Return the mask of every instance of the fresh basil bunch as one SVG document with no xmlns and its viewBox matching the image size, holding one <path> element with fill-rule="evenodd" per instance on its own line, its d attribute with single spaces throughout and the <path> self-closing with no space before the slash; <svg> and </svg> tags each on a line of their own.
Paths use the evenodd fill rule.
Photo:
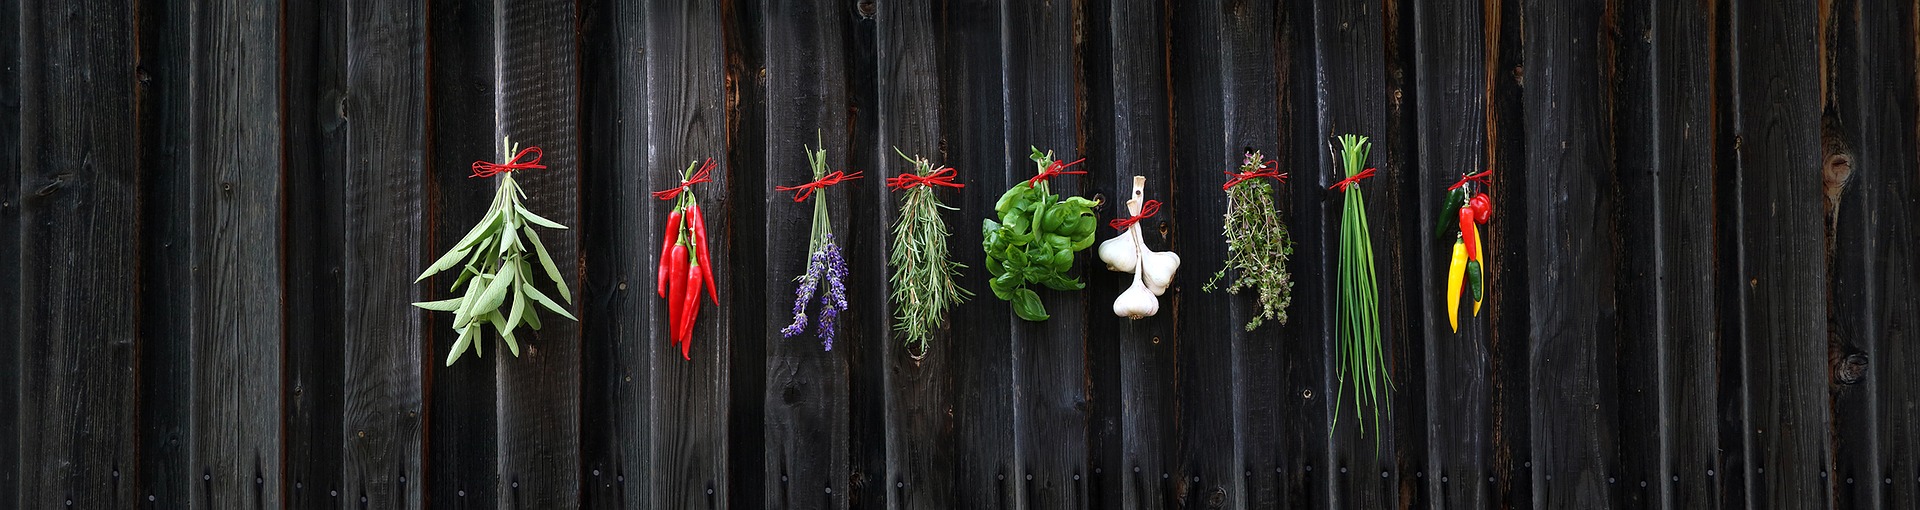
<svg viewBox="0 0 1920 510">
<path fill-rule="evenodd" d="M 1093 245 L 1096 226 L 1095 217 L 1091 210 L 1099 202 L 1081 197 L 1062 198 L 1049 192 L 1047 179 L 1057 175 L 1083 173 L 1064 170 L 1075 163 L 1061 163 L 1053 159 L 1051 152 L 1043 153 L 1034 148 L 1030 157 L 1038 166 L 1038 175 L 1031 180 L 1016 184 L 999 199 L 995 207 L 998 219 L 983 219 L 983 246 L 986 252 L 986 267 L 992 277 L 989 285 L 996 297 L 1010 302 L 1016 315 L 1028 321 L 1044 321 L 1050 317 L 1031 285 L 1042 285 L 1055 290 L 1072 291 L 1084 288 L 1084 283 L 1068 275 L 1074 263 L 1075 253 Z"/>
</svg>

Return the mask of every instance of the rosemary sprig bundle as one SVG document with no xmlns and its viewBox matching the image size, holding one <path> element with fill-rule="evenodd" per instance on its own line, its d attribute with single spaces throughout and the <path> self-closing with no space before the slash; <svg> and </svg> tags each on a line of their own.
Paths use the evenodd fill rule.
<svg viewBox="0 0 1920 510">
<path fill-rule="evenodd" d="M 1248 151 L 1238 172 L 1226 172 L 1231 179 L 1223 186 L 1228 195 L 1227 212 L 1224 216 L 1223 232 L 1228 245 L 1227 258 L 1223 267 L 1201 288 L 1208 293 L 1220 287 L 1217 283 L 1231 271 L 1237 272 L 1237 278 L 1225 288 L 1228 293 L 1236 294 L 1247 288 L 1256 289 L 1261 310 L 1244 327 L 1251 332 L 1269 319 L 1285 325 L 1293 283 L 1285 264 L 1293 250 L 1293 242 L 1286 227 L 1281 221 L 1272 197 L 1272 186 L 1263 178 L 1284 179 L 1285 175 L 1273 169 L 1276 163 L 1265 160 L 1259 151 Z"/>
<path fill-rule="evenodd" d="M 925 355 L 931 331 L 943 326 L 948 308 L 972 295 L 957 284 L 958 269 L 966 266 L 950 260 L 947 243 L 948 229 L 940 214 L 941 209 L 958 210 L 941 203 L 934 191 L 935 186 L 960 188 L 965 185 L 951 181 L 955 171 L 948 167 L 933 168 L 927 159 L 907 156 L 896 148 L 896 152 L 916 166 L 915 171 L 888 179 L 887 184 L 891 189 L 906 190 L 893 231 L 894 237 L 889 262 L 893 267 L 891 299 L 895 307 L 895 330 L 903 334 L 911 356 L 917 360 Z"/>
<path fill-rule="evenodd" d="M 520 202 L 526 195 L 514 180 L 512 172 L 521 169 L 546 169 L 538 163 L 542 153 L 538 147 L 529 147 L 523 151 L 509 141 L 503 140 L 505 163 L 474 162 L 472 177 L 500 176 L 496 193 L 487 213 L 478 225 L 418 277 L 416 282 L 458 265 L 463 269 L 451 288 L 461 297 L 438 301 L 412 303 L 425 310 L 455 312 L 453 329 L 459 334 L 445 362 L 451 366 L 471 345 L 477 356 L 484 355 L 479 337 L 483 325 L 491 325 L 516 357 L 520 353 L 513 331 L 523 323 L 536 330 L 542 328 L 533 302 L 571 320 L 577 320 L 563 307 L 535 287 L 532 264 L 535 258 L 563 300 L 571 304 L 570 290 L 534 228 L 538 226 L 556 229 L 568 228 L 531 212 Z"/>
<path fill-rule="evenodd" d="M 1367 137 L 1349 134 L 1337 137 L 1341 147 L 1335 152 L 1345 178 L 1329 188 L 1343 191 L 1345 196 L 1340 234 L 1339 261 L 1339 305 L 1337 321 L 1337 384 L 1342 395 L 1351 393 L 1356 415 L 1364 431 L 1367 412 L 1371 411 L 1377 445 L 1381 414 L 1392 387 L 1381 342 L 1377 288 L 1369 227 L 1365 211 L 1365 202 L 1359 181 L 1372 176 L 1376 169 L 1364 168 L 1369 152 Z M 1341 399 L 1336 399 L 1333 421 L 1337 424 Z"/>
</svg>

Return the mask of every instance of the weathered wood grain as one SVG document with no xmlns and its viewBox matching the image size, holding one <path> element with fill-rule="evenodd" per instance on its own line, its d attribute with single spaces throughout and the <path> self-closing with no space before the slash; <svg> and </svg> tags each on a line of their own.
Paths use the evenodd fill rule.
<svg viewBox="0 0 1920 510">
<path fill-rule="evenodd" d="M 345 376 L 342 343 L 348 334 L 344 278 L 350 266 L 357 275 L 369 268 L 351 263 L 343 254 L 348 221 L 381 221 L 376 218 L 347 218 L 346 181 L 350 179 L 346 99 L 352 97 L 348 85 L 346 2 L 328 0 L 289 5 L 284 28 L 287 35 L 284 68 L 285 136 L 287 155 L 283 186 L 286 197 L 301 197 L 285 201 L 286 309 L 303 311 L 287 315 L 284 360 L 286 457 L 305 460 L 287 463 L 284 481 L 290 506 L 302 508 L 337 507 L 342 502 L 344 446 L 350 437 L 342 432 Z M 413 257 L 389 262 L 404 268 L 414 266 Z M 409 147 L 425 148 L 424 139 L 406 140 Z M 415 341 L 421 332 L 417 326 L 404 339 Z M 410 390 L 417 402 L 423 388 L 416 386 Z M 394 280 L 411 282 L 412 274 Z M 412 222 L 425 221 L 416 213 Z M 407 370 L 418 373 L 417 363 Z"/>
<path fill-rule="evenodd" d="M 799 185 L 815 180 L 802 147 L 825 148 L 829 170 L 863 171 L 864 180 L 880 179 L 877 172 L 847 167 L 850 152 L 843 54 L 839 50 L 845 21 L 832 10 L 809 2 L 768 1 L 762 7 L 768 111 L 765 120 L 766 174 L 759 193 L 766 201 L 766 277 L 778 281 L 805 274 L 809 261 L 814 200 L 826 200 L 837 244 L 845 249 L 855 224 L 849 216 L 849 201 L 871 197 L 857 194 L 851 182 L 821 190 L 804 202 L 796 202 L 794 192 L 776 192 L 773 187 Z M 839 313 L 837 350 L 822 333 L 823 298 L 828 292 L 823 278 L 805 306 L 805 331 L 788 338 L 779 333 L 799 317 L 784 285 L 771 285 L 766 297 L 766 381 L 764 390 L 766 451 L 764 505 L 770 507 L 846 507 L 848 486 L 848 401 L 847 332 L 861 322 L 851 309 Z M 861 279 L 885 276 L 848 263 L 844 284 L 857 287 Z"/>
<path fill-rule="evenodd" d="M 1909 283 L 1920 277 L 1920 254 L 1916 254 L 1916 221 L 1920 216 L 1914 197 L 1920 197 L 1920 156 L 1915 150 L 1917 110 L 1915 61 L 1915 32 L 1920 13 L 1896 2 L 1835 2 L 1836 38 L 1830 66 L 1834 73 L 1829 112 L 1838 118 L 1843 151 L 1836 155 L 1829 141 L 1824 171 L 1831 238 L 1832 295 L 1830 306 L 1834 383 L 1838 384 L 1833 404 L 1836 506 L 1842 508 L 1904 508 L 1920 505 L 1920 474 L 1916 474 L 1915 411 L 1920 389 L 1915 377 L 1903 368 L 1920 361 L 1914 346 L 1913 317 L 1920 316 L 1920 301 Z"/>
<path fill-rule="evenodd" d="M 1419 265 L 1409 273 L 1420 280 L 1408 285 L 1420 289 L 1418 336 L 1423 339 L 1426 415 L 1426 462 L 1415 468 L 1441 476 L 1418 476 L 1422 488 L 1438 506 L 1465 508 L 1492 507 L 1493 485 L 1487 482 L 1492 472 L 1491 367 L 1493 360 L 1487 336 L 1489 313 L 1476 313 L 1470 297 L 1462 296 L 1458 310 L 1447 310 L 1447 267 L 1455 237 L 1436 237 L 1433 226 L 1455 220 L 1441 215 L 1440 206 L 1447 188 L 1464 175 L 1488 169 L 1488 72 L 1485 3 L 1478 0 L 1415 2 L 1414 47 L 1415 95 L 1418 99 L 1418 159 L 1424 167 L 1418 178 L 1413 200 L 1419 206 L 1417 228 L 1403 232 L 1402 246 L 1419 251 L 1406 259 Z M 1499 299 L 1523 299 L 1519 294 L 1484 293 L 1482 303 Z M 1457 314 L 1460 330 L 1456 333 L 1446 322 L 1448 313 Z M 1474 185 L 1473 192 L 1503 198 L 1487 186 Z M 1491 272 L 1494 264 L 1509 261 L 1484 258 L 1484 271 Z M 1441 478 L 1459 479 L 1459 483 L 1441 483 Z M 1482 242 L 1491 241 L 1492 235 L 1482 235 Z M 1521 218 L 1497 218 L 1502 223 Z"/>
<path fill-rule="evenodd" d="M 187 4 L 175 3 L 162 6 L 141 5 L 136 11 L 139 35 L 137 80 L 139 128 L 145 135 L 138 147 L 142 172 L 138 193 L 145 197 L 176 197 L 171 200 L 140 200 L 140 260 L 136 271 L 140 290 L 139 335 L 144 338 L 138 349 L 139 452 L 134 475 L 138 499 L 154 506 L 185 506 L 190 489 L 189 434 L 192 395 L 190 350 L 193 328 L 194 235 L 191 199 L 194 131 L 189 128 L 192 111 L 192 15 Z"/>
<path fill-rule="evenodd" d="M 721 7 L 710 3 L 661 1 L 645 5 L 647 94 L 654 108 L 646 122 L 648 188 L 661 189 L 680 183 L 677 172 L 690 162 L 712 157 L 717 164 L 712 183 L 701 185 L 700 200 L 707 226 L 717 290 L 748 296 L 734 282 L 765 277 L 752 266 L 733 263 L 743 225 L 759 221 L 736 214 L 737 197 L 760 189 L 753 170 L 731 161 L 725 153 L 731 124 L 738 121 L 725 108 L 727 76 Z M 729 463 L 733 452 L 754 446 L 729 441 L 729 430 L 737 423 L 728 411 L 737 401 L 760 401 L 752 396 L 759 388 L 730 386 L 730 373 L 734 368 L 764 361 L 734 354 L 735 346 L 758 340 L 738 341 L 734 312 L 752 302 L 722 294 L 724 306 L 702 305 L 688 361 L 665 342 L 668 322 L 663 299 L 650 299 L 652 341 L 643 350 L 649 358 L 650 452 L 646 466 L 649 502 L 641 506 L 654 508 L 725 507 L 736 497 L 753 502 L 760 488 L 732 485 L 732 472 L 757 469 L 758 464 Z M 660 218 L 667 213 L 667 205 L 655 202 L 649 209 Z M 650 223 L 657 241 L 659 220 Z M 651 297 L 653 286 L 641 286 Z M 744 456 L 758 451 L 737 451 Z"/>
<path fill-rule="evenodd" d="M 1282 402 L 1280 428 L 1283 451 L 1292 453 L 1280 470 L 1285 504 L 1295 507 L 1331 506 L 1329 431 L 1334 394 L 1330 380 L 1335 306 L 1333 276 L 1337 270 L 1337 237 L 1327 226 L 1339 224 L 1338 206 L 1324 190 L 1332 167 L 1325 162 L 1327 135 L 1321 126 L 1314 2 L 1287 2 L 1278 8 L 1276 25 L 1277 80 L 1284 85 L 1277 88 L 1277 123 L 1281 129 L 1278 153 L 1273 156 L 1292 177 L 1275 190 L 1296 246 L 1288 264 L 1295 278 L 1294 294 L 1300 298 L 1289 312 L 1290 322 L 1280 328 L 1274 340 L 1282 344 L 1282 391 L 1275 397 Z"/>
<path fill-rule="evenodd" d="M 649 499 L 646 474 L 651 426 L 649 351 L 669 348 L 649 334 L 658 264 L 664 203 L 648 196 L 652 175 L 678 169 L 649 167 L 647 149 L 648 79 L 644 50 L 648 28 L 642 7 L 629 2 L 598 1 L 581 3 L 582 45 L 580 105 L 583 113 L 581 250 L 584 256 L 585 278 L 580 289 L 583 338 L 581 437 L 583 481 L 582 505 L 591 508 L 629 508 L 645 506 Z M 696 189 L 696 194 L 712 194 L 718 190 Z"/>
<path fill-rule="evenodd" d="M 283 390 L 277 368 L 282 360 L 282 215 L 283 136 L 280 109 L 258 107 L 280 102 L 282 54 L 261 41 L 279 41 L 281 36 L 278 3 L 209 2 L 194 9 L 196 49 L 192 64 L 190 133 L 193 138 L 190 199 L 193 221 L 194 298 L 192 343 L 191 468 L 192 505 L 228 508 L 278 506 L 283 500 L 282 428 Z"/>
<path fill-rule="evenodd" d="M 1524 217 L 1528 270 L 1538 278 L 1530 279 L 1526 299 L 1530 300 L 1529 399 L 1532 450 L 1533 505 L 1544 507 L 1611 506 L 1605 478 L 1613 472 L 1616 430 L 1608 419 L 1614 411 L 1610 380 L 1614 371 L 1613 357 L 1601 354 L 1612 351 L 1616 340 L 1614 257 L 1609 238 L 1614 200 L 1614 172 L 1609 159 L 1608 106 L 1602 85 L 1610 76 L 1603 66 L 1604 34 L 1610 29 L 1600 1 L 1526 4 L 1525 55 L 1526 182 L 1524 192 L 1529 198 Z"/>
<path fill-rule="evenodd" d="M 1636 205 L 1617 208 L 1615 231 L 1620 244 L 1619 275 L 1620 342 L 1618 352 L 1620 412 L 1615 416 L 1622 445 L 1641 445 L 1621 448 L 1618 474 L 1609 474 L 1613 498 L 1631 507 L 1694 508 L 1715 506 L 1714 487 L 1723 468 L 1718 461 L 1715 401 L 1718 371 L 1699 369 L 1716 364 L 1715 352 L 1719 337 L 1715 324 L 1713 222 L 1703 221 L 1713 210 L 1710 90 L 1712 71 L 1707 6 L 1693 2 L 1646 2 L 1619 5 L 1621 39 L 1617 41 L 1619 81 L 1615 102 L 1619 203 Z"/>
<path fill-rule="evenodd" d="M 979 219 L 991 217 L 995 200 L 1016 181 L 1025 179 L 1031 168 L 1007 149 L 1005 96 L 983 92 L 1003 89 L 1000 51 L 1002 14 L 996 1 L 956 0 L 944 4 L 939 57 L 943 78 L 953 85 L 942 89 L 942 113 L 949 130 L 941 149 L 941 160 L 967 174 L 968 189 L 954 205 L 959 208 L 950 241 L 955 260 L 975 270 L 962 272 L 960 283 L 978 296 L 956 307 L 950 319 L 957 325 L 967 325 L 969 334 L 956 339 L 948 355 L 953 359 L 953 411 L 956 441 L 955 480 L 956 508 L 1015 508 L 1015 453 L 1011 342 L 1009 325 L 1016 319 L 1007 303 L 992 296 L 988 284 Z"/>
<path fill-rule="evenodd" d="M 1833 460 L 1830 452 L 1827 359 L 1828 326 L 1825 311 L 1806 300 L 1828 295 L 1828 283 L 1818 242 L 1823 238 L 1821 203 L 1820 78 L 1807 71 L 1817 64 L 1816 15 L 1811 5 L 1740 3 L 1730 4 L 1734 42 L 1729 49 L 1736 71 L 1728 80 L 1735 89 L 1732 110 L 1737 178 L 1733 195 L 1723 198 L 1737 210 L 1738 308 L 1728 311 L 1739 316 L 1737 336 L 1744 345 L 1739 366 L 1746 384 L 1742 395 L 1747 426 L 1742 434 L 1753 475 L 1747 482 L 1748 504 L 1757 508 L 1821 508 L 1830 503 L 1827 479 Z"/>
<path fill-rule="evenodd" d="M 17 37 L 0 38 L 0 76 L 0 167 L 5 167 L 0 172 L 0 269 L 0 306 L 0 342 L 0 395 L 11 396 L 20 394 L 23 370 L 22 350 L 24 343 L 20 328 L 20 220 L 21 152 L 20 83 L 21 43 Z M 0 398 L 0 495 L 0 501 L 19 507 L 23 474 L 20 462 L 21 445 L 18 440 L 23 421 L 18 398 Z M 0 30 L 16 33 L 20 31 L 21 12 L 14 4 L 0 5 Z"/>
<path fill-rule="evenodd" d="M 22 5 L 17 15 L 22 42 L 17 63 L 17 133 L 19 171 L 9 173 L 20 196 L 7 195 L 9 215 L 17 218 L 17 286 L 17 337 L 23 342 L 9 349 L 19 360 L 18 379 L 8 385 L 21 427 L 7 441 L 17 441 L 18 463 L 4 469 L 17 472 L 17 492 L 5 495 L 20 507 L 127 506 L 134 500 L 134 485 L 122 473 L 135 464 L 135 349 L 137 314 L 135 286 L 138 162 L 130 148 L 137 142 L 133 79 L 121 72 L 135 61 L 132 6 L 123 2 L 80 6 Z"/>
<path fill-rule="evenodd" d="M 725 478 L 724 491 L 739 495 L 745 505 L 753 505 L 764 499 L 766 448 L 764 397 L 760 392 L 765 386 L 767 342 L 762 340 L 777 332 L 767 330 L 767 309 L 757 296 L 783 296 L 792 290 L 793 281 L 767 272 L 765 216 L 771 202 L 760 195 L 771 192 L 765 185 L 769 149 L 757 140 L 765 140 L 769 107 L 764 69 L 765 61 L 760 0 L 737 0 L 723 3 L 717 22 L 728 28 L 721 43 L 725 53 L 725 155 L 731 166 L 728 193 L 737 193 L 742 199 L 729 201 L 729 249 L 733 267 L 742 268 L 743 274 L 731 279 L 732 296 L 756 296 L 746 303 L 735 303 L 730 311 L 732 338 L 753 340 L 728 342 L 732 359 L 727 361 L 727 381 L 741 396 L 729 399 L 727 433 L 718 439 L 725 444 L 725 463 L 738 467 L 715 472 Z"/>
<path fill-rule="evenodd" d="M 899 207 L 890 199 L 884 178 L 906 163 L 897 156 L 879 152 L 881 109 L 877 23 L 878 5 L 871 0 L 844 0 L 834 12 L 842 19 L 841 74 L 845 77 L 847 168 L 869 172 L 872 178 L 848 182 L 846 186 L 848 229 L 836 231 L 850 268 L 872 268 L 865 278 L 851 278 L 846 286 L 850 308 L 837 343 L 847 361 L 848 492 L 844 495 L 850 507 L 867 507 L 888 503 L 890 491 L 905 488 L 886 483 L 887 441 L 887 352 L 898 347 L 893 338 L 889 280 L 888 247 L 892 239 L 892 219 Z M 939 405 L 939 398 L 927 403 Z"/>
<path fill-rule="evenodd" d="M 871 340 L 881 345 L 859 345 L 860 349 L 880 348 L 885 386 L 884 474 L 876 482 L 886 493 L 887 508 L 938 508 L 956 502 L 956 417 L 952 415 L 956 342 L 970 338 L 967 325 L 953 322 L 951 313 L 945 329 L 934 332 L 920 357 L 899 338 L 885 335 Z M 938 62 L 938 38 L 928 36 L 939 32 L 940 10 L 930 3 L 907 1 L 878 1 L 874 15 L 877 105 L 874 121 L 878 139 L 870 151 L 878 164 L 872 169 L 876 179 L 914 170 L 894 152 L 895 147 L 906 154 L 926 157 L 936 165 L 946 164 L 945 143 L 947 113 L 940 103 L 944 79 Z M 975 176 L 996 173 L 991 167 L 956 169 L 957 180 L 968 187 L 951 192 L 935 188 L 935 192 L 947 205 L 958 206 L 957 197 L 968 194 L 991 194 L 991 189 L 981 188 Z M 880 206 L 886 226 L 897 222 L 897 193 L 876 185 L 871 200 Z M 949 232 L 958 233 L 973 229 L 972 217 L 950 212 L 945 215 Z M 978 249 L 950 238 L 947 246 L 952 258 Z M 876 319 L 890 329 L 893 314 L 883 313 Z M 887 299 L 893 288 L 882 286 L 884 292 L 873 299 Z M 993 300 L 990 293 L 976 294 L 971 300 Z M 969 266 L 964 272 L 985 272 L 982 266 Z"/>
<path fill-rule="evenodd" d="M 493 183 L 469 177 L 471 161 L 497 158 L 500 144 L 495 134 L 493 105 L 497 89 L 492 38 L 497 21 L 491 5 L 456 1 L 437 1 L 429 4 L 429 113 L 431 117 L 428 210 L 432 241 L 425 247 L 429 257 L 444 253 L 484 216 L 492 195 Z M 452 314 L 436 313 L 428 315 L 424 372 L 430 381 L 425 453 L 428 506 L 458 508 L 494 508 L 502 485 L 499 473 L 498 402 L 495 364 L 488 358 L 466 358 L 449 367 L 443 362 L 458 334 L 452 330 Z M 422 300 L 448 299 L 456 274 L 443 273 L 423 281 Z M 487 356 L 506 356 L 504 346 L 487 337 Z M 546 140 L 521 140 L 545 146 Z M 544 319 L 543 326 L 564 318 Z"/>
<path fill-rule="evenodd" d="M 1487 230 L 1486 256 L 1495 261 L 1488 272 L 1486 285 L 1494 299 L 1484 305 L 1490 354 L 1492 467 L 1493 493 L 1502 508 L 1526 507 L 1531 504 L 1533 460 L 1531 442 L 1531 417 L 1528 410 L 1531 377 L 1527 367 L 1530 349 L 1530 316 L 1529 281 L 1527 221 L 1522 221 L 1532 200 L 1526 193 L 1533 172 L 1527 164 L 1523 86 L 1524 26 L 1521 1 L 1488 0 L 1484 4 L 1489 113 L 1487 121 L 1488 166 L 1497 170 L 1493 179 L 1496 195 L 1493 216 L 1505 221 L 1491 221 Z M 1450 483 L 1448 475 L 1440 475 L 1443 485 Z"/>
</svg>

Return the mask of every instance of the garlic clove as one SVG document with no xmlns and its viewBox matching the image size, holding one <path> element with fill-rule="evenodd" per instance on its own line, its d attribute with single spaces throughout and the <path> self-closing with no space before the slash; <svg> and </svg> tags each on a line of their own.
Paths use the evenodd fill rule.
<svg viewBox="0 0 1920 510">
<path fill-rule="evenodd" d="M 1148 251 L 1142 256 L 1141 271 L 1144 284 L 1157 296 L 1163 294 L 1170 286 L 1172 280 L 1180 264 L 1180 259 L 1177 254 L 1170 252 L 1156 252 Z"/>
<path fill-rule="evenodd" d="M 1158 300 L 1154 295 L 1144 284 L 1137 272 L 1130 288 L 1117 298 L 1113 307 L 1114 313 L 1118 316 L 1136 320 L 1155 315 L 1159 308 Z"/>
<path fill-rule="evenodd" d="M 1119 272 L 1130 272 L 1134 270 L 1139 257 L 1134 243 L 1124 234 L 1102 242 L 1098 249 L 1100 259 L 1105 262 L 1109 270 Z"/>
</svg>

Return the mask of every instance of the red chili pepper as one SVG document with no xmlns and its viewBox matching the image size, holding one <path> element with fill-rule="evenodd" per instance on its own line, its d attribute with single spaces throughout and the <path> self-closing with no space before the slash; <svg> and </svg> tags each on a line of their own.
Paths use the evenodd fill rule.
<svg viewBox="0 0 1920 510">
<path fill-rule="evenodd" d="M 1478 239 L 1473 230 L 1472 226 L 1474 222 L 1475 213 L 1472 207 L 1463 207 L 1459 210 L 1458 219 L 1465 244 L 1465 250 L 1469 257 L 1469 261 L 1478 259 L 1472 255 L 1477 254 Z"/>
<path fill-rule="evenodd" d="M 1491 213 L 1491 198 L 1486 193 L 1479 193 L 1470 200 L 1470 204 L 1475 208 L 1475 222 L 1481 224 L 1485 224 L 1489 221 Z"/>
<path fill-rule="evenodd" d="M 660 297 L 666 297 L 669 285 L 670 260 L 668 256 L 672 247 L 676 245 L 682 217 L 682 212 L 676 209 L 668 216 L 663 246 L 661 251 L 662 257 L 658 268 L 657 285 L 657 292 Z"/>
<path fill-rule="evenodd" d="M 716 285 L 711 270 L 713 266 L 710 262 L 709 248 L 703 215 L 697 203 L 690 207 L 690 224 L 693 231 L 695 248 L 699 266 L 702 270 L 707 292 L 714 304 L 718 306 Z"/>
<path fill-rule="evenodd" d="M 688 269 L 688 251 L 686 243 L 677 243 L 671 248 L 668 258 L 670 265 L 670 289 L 667 296 L 667 310 L 669 314 L 669 341 L 678 341 L 677 335 L 670 334 L 678 330 L 683 320 L 679 312 L 684 296 L 688 290 L 685 286 Z"/>
<path fill-rule="evenodd" d="M 682 351 L 683 359 L 690 360 L 690 343 L 692 330 L 699 311 L 699 298 L 701 287 L 702 271 L 688 271 L 686 286 L 688 294 L 680 314 L 682 320 L 678 334 L 679 341 Z"/>
</svg>

